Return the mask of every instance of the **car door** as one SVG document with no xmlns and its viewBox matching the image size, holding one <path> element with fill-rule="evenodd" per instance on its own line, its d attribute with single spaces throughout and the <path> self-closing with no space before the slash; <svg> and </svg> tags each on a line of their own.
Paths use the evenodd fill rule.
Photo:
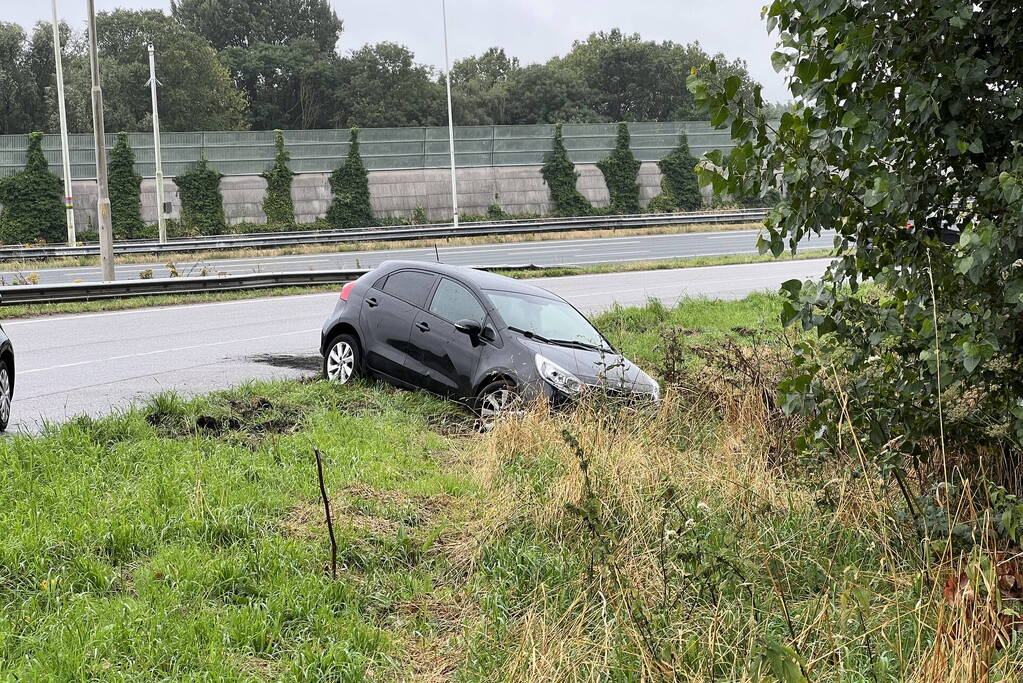
<svg viewBox="0 0 1023 683">
<path fill-rule="evenodd" d="M 454 323 L 468 319 L 484 325 L 487 317 L 483 304 L 470 289 L 450 278 L 441 277 L 427 308 L 418 312 L 413 325 L 410 345 L 411 349 L 407 362 L 408 373 L 416 383 L 440 394 L 467 397 L 471 394 L 473 380 L 484 342 L 457 330 Z"/>
<path fill-rule="evenodd" d="M 406 357 L 409 352 L 409 339 L 416 316 L 429 298 L 437 279 L 437 274 L 411 269 L 394 271 L 378 280 L 365 295 L 360 313 L 360 326 L 363 337 L 365 362 L 370 369 L 402 381 L 410 380 L 406 369 Z"/>
</svg>

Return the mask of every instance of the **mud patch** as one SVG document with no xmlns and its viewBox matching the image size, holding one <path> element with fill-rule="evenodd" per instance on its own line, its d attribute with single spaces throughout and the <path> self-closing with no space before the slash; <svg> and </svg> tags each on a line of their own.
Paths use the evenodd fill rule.
<svg viewBox="0 0 1023 683">
<path fill-rule="evenodd" d="M 453 504 L 453 498 L 445 494 L 411 494 L 399 491 L 375 489 L 361 484 L 353 484 L 331 495 L 330 500 L 332 514 L 337 528 L 349 528 L 374 536 L 396 535 L 402 528 L 409 530 L 428 526 Z M 311 539 L 326 535 L 326 531 L 322 501 L 302 503 L 291 508 L 280 524 L 285 534 L 296 538 Z"/>
<path fill-rule="evenodd" d="M 248 360 L 258 363 L 277 367 L 319 373 L 322 365 L 322 358 L 318 355 L 265 354 L 248 355 Z"/>
</svg>

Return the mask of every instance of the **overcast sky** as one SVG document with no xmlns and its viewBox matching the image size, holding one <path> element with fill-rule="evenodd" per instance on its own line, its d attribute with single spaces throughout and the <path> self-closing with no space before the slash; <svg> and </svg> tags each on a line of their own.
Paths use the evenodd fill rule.
<svg viewBox="0 0 1023 683">
<path fill-rule="evenodd" d="M 639 32 L 644 39 L 667 40 L 683 43 L 699 41 L 709 53 L 722 52 L 728 57 L 746 59 L 751 74 L 764 85 L 764 96 L 769 101 L 789 100 L 782 77 L 774 72 L 769 62 L 774 40 L 767 33 L 759 15 L 765 0 L 557 0 L 447 0 L 451 60 L 479 53 L 491 46 L 501 46 L 525 63 L 541 61 L 567 51 L 575 39 L 583 39 L 591 32 L 619 27 L 626 32 Z M 330 0 L 346 26 L 340 47 L 344 52 L 370 42 L 393 41 L 410 46 L 420 62 L 441 67 L 444 60 L 440 0 Z M 0 0 L 0 19 L 31 27 L 36 21 L 50 18 L 49 3 L 44 0 Z M 169 0 L 96 0 L 97 9 L 132 8 L 160 8 L 169 12 Z M 84 28 L 86 0 L 57 0 L 63 18 L 79 29 Z"/>
</svg>

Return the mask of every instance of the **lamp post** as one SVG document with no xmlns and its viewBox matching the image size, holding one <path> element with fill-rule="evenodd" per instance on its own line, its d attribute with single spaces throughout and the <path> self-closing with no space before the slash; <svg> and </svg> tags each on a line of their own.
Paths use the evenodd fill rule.
<svg viewBox="0 0 1023 683">
<path fill-rule="evenodd" d="M 64 187 L 64 201 L 66 213 L 67 233 L 68 246 L 73 246 L 77 243 L 73 203 L 72 180 L 70 166 L 70 157 L 65 103 L 63 70 L 62 65 L 62 50 L 60 38 L 57 7 L 56 0 L 51 0 L 53 38 L 55 61 L 55 69 L 62 151 L 62 164 Z"/>
<path fill-rule="evenodd" d="M 104 282 L 115 280 L 114 268 L 111 211 L 108 189 L 103 108 L 103 98 L 99 72 L 96 27 L 95 4 L 94 0 L 88 0 L 88 15 L 92 90 L 91 88 L 95 144 L 98 193 L 97 201 L 101 264 Z"/>
<path fill-rule="evenodd" d="M 442 11 L 444 26 L 444 42 L 448 121 L 451 188 L 453 211 L 453 225 L 457 230 L 459 223 L 459 214 L 457 196 L 457 185 L 454 140 L 452 108 L 450 66 L 448 52 L 448 37 L 446 13 L 446 0 L 442 0 Z"/>
<path fill-rule="evenodd" d="M 155 175 L 156 181 L 158 226 L 160 243 L 166 243 L 168 238 L 164 209 L 164 181 L 162 169 L 162 163 L 157 88 L 158 83 L 155 70 L 155 52 L 153 44 L 149 44 L 148 49 L 149 56 L 150 76 L 149 84 L 151 88 L 152 110 L 152 120 L 155 157 Z"/>
</svg>

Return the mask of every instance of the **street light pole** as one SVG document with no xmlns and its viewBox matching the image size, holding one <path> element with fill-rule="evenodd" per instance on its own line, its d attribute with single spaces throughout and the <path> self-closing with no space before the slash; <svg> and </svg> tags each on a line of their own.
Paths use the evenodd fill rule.
<svg viewBox="0 0 1023 683">
<path fill-rule="evenodd" d="M 64 89 L 64 81 L 62 63 L 62 51 L 59 31 L 58 16 L 56 0 L 51 0 L 56 81 L 62 151 L 62 165 L 65 195 L 64 200 L 66 216 L 68 246 L 76 246 L 76 233 L 73 204 L 72 180 L 70 166 L 70 159 Z"/>
<path fill-rule="evenodd" d="M 115 280 L 114 268 L 111 208 L 108 191 L 102 88 L 100 82 L 96 29 L 95 0 L 88 0 L 88 11 L 91 75 L 92 87 L 91 91 L 96 155 L 96 167 L 98 187 L 98 197 L 97 201 L 101 264 L 104 282 Z"/>
<path fill-rule="evenodd" d="M 457 229 L 459 224 L 459 214 L 457 196 L 457 186 L 454 139 L 452 108 L 450 66 L 448 52 L 448 37 L 446 13 L 446 0 L 442 0 L 442 11 L 444 26 L 444 43 L 447 101 L 447 108 L 449 135 L 450 173 L 453 210 L 453 227 Z"/>
<path fill-rule="evenodd" d="M 159 115 L 158 111 L 157 82 L 155 68 L 155 53 L 153 44 L 148 45 L 150 73 L 150 80 L 152 104 L 152 119 L 155 155 L 158 229 L 160 243 L 166 243 L 168 238 L 164 209 L 164 180 L 162 167 Z"/>
</svg>

